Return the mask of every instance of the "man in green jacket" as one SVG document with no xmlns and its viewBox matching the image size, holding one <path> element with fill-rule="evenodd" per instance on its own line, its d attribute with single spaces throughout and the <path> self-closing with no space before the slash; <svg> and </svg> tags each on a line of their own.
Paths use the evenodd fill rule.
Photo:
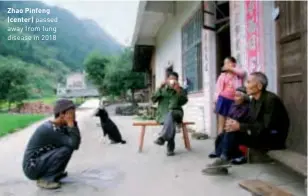
<svg viewBox="0 0 308 196">
<path fill-rule="evenodd" d="M 183 111 L 182 106 L 186 104 L 188 100 L 186 91 L 179 85 L 178 80 L 178 75 L 176 72 L 172 72 L 167 75 L 167 80 L 163 82 L 159 88 L 152 97 L 153 103 L 158 103 L 158 106 L 156 116 L 156 121 L 161 124 L 163 124 L 163 128 L 161 133 L 159 137 L 154 141 L 158 145 L 164 145 L 165 141 L 167 141 L 167 156 L 171 156 L 174 155 L 175 143 L 174 139 L 176 131 L 176 123 L 181 123 L 183 119 Z"/>
</svg>

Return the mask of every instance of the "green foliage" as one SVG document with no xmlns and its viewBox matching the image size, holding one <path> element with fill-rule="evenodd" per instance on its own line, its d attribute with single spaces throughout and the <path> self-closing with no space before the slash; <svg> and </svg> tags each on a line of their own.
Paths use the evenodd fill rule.
<svg viewBox="0 0 308 196">
<path fill-rule="evenodd" d="M 104 82 L 106 67 L 106 66 L 109 62 L 108 58 L 103 56 L 98 52 L 93 52 L 87 57 L 84 63 L 86 74 L 87 72 L 87 79 L 91 81 L 98 89 L 101 94 L 103 94 L 105 89 Z"/>
<path fill-rule="evenodd" d="M 27 70 L 23 67 L 18 66 L 10 63 L 11 62 L 5 62 L 7 63 L 3 63 L 0 67 L 0 99 L 2 102 L 6 101 L 10 103 L 18 103 L 27 98 L 28 98 L 28 88 L 27 83 L 28 85 L 28 77 Z"/>
<path fill-rule="evenodd" d="M 27 85 L 17 85 L 19 86 L 15 86 L 15 87 L 10 89 L 8 94 L 7 97 L 7 101 L 10 103 L 20 103 L 24 100 L 28 98 L 28 90 L 26 86 Z"/>
<path fill-rule="evenodd" d="M 24 115 L 14 114 L 8 114 L 0 113 L 0 125 L 1 123 L 0 130 L 0 136 L 6 135 L 6 134 L 15 132 L 16 131 L 21 128 L 23 128 L 35 122 L 44 118 L 46 116 L 42 115 L 35 115 L 31 114 L 27 115 L 23 114 Z"/>
<path fill-rule="evenodd" d="M 7 57 L 0 56 L 0 73 L 2 74 L 0 77 L 7 78 L 7 80 L 3 79 L 0 83 L 3 85 L 0 90 L 0 95 L 0 99 L 7 99 L 2 93 L 8 93 L 10 90 L 10 86 L 4 83 L 6 82 L 10 82 L 10 78 L 18 78 L 24 81 L 17 84 L 21 87 L 22 86 L 27 89 L 29 98 L 39 98 L 52 95 L 55 87 L 56 73 L 51 73 L 47 70 L 34 64 L 30 64 L 23 61 L 17 58 L 11 56 Z M 18 75 L 16 77 L 16 74 L 20 74 Z"/>
<path fill-rule="evenodd" d="M 133 72 L 132 69 L 132 64 L 133 52 L 131 48 L 126 48 L 123 53 L 119 57 L 112 60 L 110 62 L 108 65 L 108 69 L 112 71 L 107 71 L 105 80 L 105 84 L 111 83 L 115 86 L 112 89 L 116 94 L 120 88 L 126 91 L 129 90 L 133 91 L 137 89 L 141 89 L 145 87 L 145 81 L 144 74 L 142 73 Z"/>
<path fill-rule="evenodd" d="M 83 63 L 86 56 L 94 50 L 96 50 L 105 55 L 116 54 L 122 52 L 122 46 L 106 33 L 92 20 L 80 20 L 68 11 L 58 7 L 50 7 L 41 2 L 35 1 L 0 1 L 0 65 L 4 64 L 8 64 L 23 68 L 29 73 L 27 87 L 19 86 L 19 90 L 10 90 L 10 100 L 19 100 L 26 95 L 25 89 L 28 89 L 30 98 L 34 98 L 49 97 L 54 95 L 57 82 L 65 82 L 66 75 L 71 72 L 83 70 Z M 58 23 L 8 23 L 8 16 L 17 18 L 20 17 L 29 17 L 40 18 L 44 17 L 53 18 L 58 17 Z M 51 15 L 21 13 L 23 14 L 7 14 L 7 8 L 50 8 Z M 20 41 L 22 40 L 8 40 L 9 35 L 18 36 L 39 36 L 41 40 Z M 56 35 L 56 40 L 42 40 L 42 35 Z M 24 31 L 10 31 L 9 27 L 22 27 Z M 25 26 L 39 28 L 39 31 L 26 31 Z M 57 31 L 55 32 L 42 30 L 43 27 L 52 29 Z M 9 89 L 0 89 L 1 93 L 6 90 L 8 94 Z"/>
<path fill-rule="evenodd" d="M 100 89 L 102 94 L 106 95 L 119 96 L 125 94 L 129 90 L 131 91 L 133 97 L 135 89 L 140 89 L 145 88 L 145 77 L 143 73 L 137 73 L 132 71 L 132 62 L 133 52 L 131 48 L 126 48 L 121 55 L 117 56 L 109 57 L 105 57 L 97 53 L 94 53 L 89 56 L 85 62 L 86 71 L 90 80 Z"/>
<path fill-rule="evenodd" d="M 121 46 L 107 34 L 92 20 L 80 20 L 66 10 L 58 7 L 50 7 L 41 2 L 29 1 L 0 1 L 0 17 L 2 17 L 2 24 L 0 28 L 0 34 L 3 35 L 1 42 L 2 48 L 4 48 L 4 52 L 9 51 L 8 55 L 12 55 L 17 56 L 26 61 L 29 61 L 46 66 L 45 59 L 49 58 L 61 61 L 73 70 L 82 70 L 82 64 L 85 57 L 93 50 L 98 50 L 107 55 L 121 52 Z M 58 22 L 54 23 L 49 22 L 37 23 L 29 23 L 26 27 L 37 27 L 41 29 L 38 31 L 29 31 L 23 30 L 23 33 L 13 32 L 7 32 L 7 16 L 22 17 L 34 17 L 34 19 L 45 17 L 52 18 L 58 18 Z M 16 14 L 8 14 L 6 9 L 11 7 L 20 8 L 48 8 L 51 10 L 49 15 L 28 13 Z M 35 35 L 40 37 L 40 41 L 30 40 L 32 41 L 11 41 L 7 40 L 8 34 L 23 35 Z M 56 35 L 56 40 L 42 40 L 42 35 Z M 51 29 L 56 31 L 42 31 L 44 25 L 44 29 Z M 16 26 L 20 27 L 24 27 L 27 25 L 21 25 L 17 23 Z M 14 24 L 10 23 L 10 27 Z M 2 53 L 0 52 L 3 55 L 7 55 Z"/>
</svg>

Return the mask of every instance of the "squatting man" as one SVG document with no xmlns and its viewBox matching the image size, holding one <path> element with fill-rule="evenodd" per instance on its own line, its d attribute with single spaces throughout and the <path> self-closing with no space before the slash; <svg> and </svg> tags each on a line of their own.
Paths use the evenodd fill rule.
<svg viewBox="0 0 308 196">
<path fill-rule="evenodd" d="M 70 160 L 74 150 L 78 150 L 81 141 L 81 137 L 75 117 L 75 106 L 71 100 L 61 99 L 56 102 L 54 109 L 55 118 L 53 120 L 45 122 L 38 127 L 30 139 L 26 148 L 23 161 L 23 169 L 24 173 L 29 179 L 38 181 L 37 182 L 38 187 L 49 189 L 61 188 L 60 180 L 68 175 L 65 170 L 67 165 Z"/>
</svg>

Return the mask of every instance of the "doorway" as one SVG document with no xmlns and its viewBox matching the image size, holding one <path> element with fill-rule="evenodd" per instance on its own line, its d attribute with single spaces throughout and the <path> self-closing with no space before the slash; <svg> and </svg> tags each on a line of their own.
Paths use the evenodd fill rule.
<svg viewBox="0 0 308 196">
<path fill-rule="evenodd" d="M 215 19 L 216 43 L 216 80 L 221 73 L 221 70 L 223 66 L 223 62 L 225 58 L 231 55 L 231 45 L 230 26 L 230 22 L 229 1 L 215 1 L 216 21 Z M 214 122 L 216 131 L 219 126 L 218 125 L 218 115 L 215 115 L 214 119 L 215 123 Z M 216 132 L 215 130 L 216 135 L 218 134 L 217 130 Z"/>
<path fill-rule="evenodd" d="M 307 65 L 307 19 L 307 1 L 276 1 L 275 4 L 280 10 L 280 15 L 276 22 L 277 44 L 278 78 L 278 88 L 279 94 L 287 108 L 290 120 L 290 128 L 287 140 L 287 148 L 307 156 Z"/>
<path fill-rule="evenodd" d="M 217 1 L 215 2 L 216 12 L 216 23 L 215 21 L 216 29 L 216 73 L 217 73 L 216 77 L 218 77 L 221 72 L 221 69 L 223 65 L 224 58 L 230 56 L 231 56 L 231 43 L 230 28 L 230 24 L 229 1 Z"/>
</svg>

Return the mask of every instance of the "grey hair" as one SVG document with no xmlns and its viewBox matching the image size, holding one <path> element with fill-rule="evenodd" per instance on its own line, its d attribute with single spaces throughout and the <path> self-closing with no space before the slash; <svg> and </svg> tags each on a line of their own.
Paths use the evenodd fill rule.
<svg viewBox="0 0 308 196">
<path fill-rule="evenodd" d="M 258 81 L 259 82 L 262 84 L 262 90 L 266 90 L 266 89 L 268 85 L 268 79 L 266 75 L 262 72 L 252 72 L 250 75 L 254 76 Z"/>
</svg>

